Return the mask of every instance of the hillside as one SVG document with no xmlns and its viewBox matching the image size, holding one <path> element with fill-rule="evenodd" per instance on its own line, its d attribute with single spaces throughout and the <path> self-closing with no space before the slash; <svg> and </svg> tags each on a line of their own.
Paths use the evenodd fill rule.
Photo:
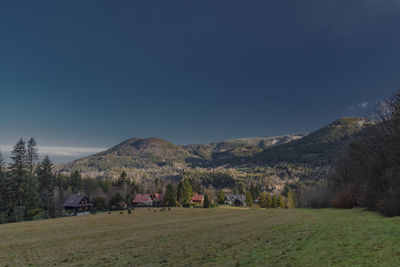
<svg viewBox="0 0 400 267">
<path fill-rule="evenodd" d="M 255 156 L 254 161 L 259 164 L 263 165 L 278 162 L 288 162 L 305 163 L 315 165 L 323 165 L 330 164 L 336 157 L 342 153 L 346 146 L 363 128 L 372 123 L 370 120 L 363 118 L 342 118 L 320 129 L 315 131 L 300 139 L 265 150 Z"/>
<path fill-rule="evenodd" d="M 290 167 L 290 179 L 297 179 L 304 176 L 299 174 L 298 170 L 304 169 L 301 165 L 316 167 L 329 165 L 343 150 L 352 138 L 371 121 L 361 118 L 344 118 L 336 121 L 331 124 L 313 132 L 307 135 L 302 134 L 288 135 L 279 137 L 261 138 L 242 138 L 207 144 L 201 144 L 181 146 L 175 145 L 165 140 L 153 137 L 149 138 L 133 138 L 125 141 L 107 150 L 85 158 L 80 159 L 64 165 L 58 166 L 58 170 L 62 172 L 69 172 L 73 170 L 77 170 L 91 177 L 100 176 L 117 177 L 123 168 L 133 177 L 150 180 L 156 177 L 178 177 L 192 169 L 210 170 L 214 168 L 232 168 L 240 171 L 236 176 L 245 178 L 247 172 L 254 172 L 254 168 L 264 167 L 261 176 L 269 175 L 282 177 L 277 170 L 271 170 L 265 169 L 281 163 L 294 163 L 301 167 L 297 167 Z M 320 176 L 308 171 L 308 176 Z"/>
<path fill-rule="evenodd" d="M 192 155 L 181 147 L 173 144 L 165 140 L 153 137 L 148 138 L 133 138 L 125 141 L 107 150 L 88 157 L 82 158 L 62 166 L 59 170 L 64 171 L 74 170 L 87 171 L 101 171 L 110 170 L 116 168 L 153 168 L 175 163 L 184 163 L 186 159 L 192 157 Z"/>
<path fill-rule="evenodd" d="M 400 218 L 383 218 L 377 214 L 356 209 L 348 210 L 322 209 L 266 209 L 225 208 L 199 209 L 174 208 L 161 212 L 157 209 L 135 209 L 131 214 L 115 212 L 109 214 L 104 212 L 88 216 L 78 216 L 46 220 L 0 225 L 0 259 L 1 265 L 18 266 L 208 266 L 397 266 L 400 261 L 398 241 L 400 237 Z"/>
</svg>

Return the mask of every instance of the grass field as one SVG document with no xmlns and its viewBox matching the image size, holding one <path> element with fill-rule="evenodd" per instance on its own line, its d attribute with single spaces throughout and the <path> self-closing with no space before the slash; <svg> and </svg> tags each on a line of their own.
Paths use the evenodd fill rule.
<svg viewBox="0 0 400 267">
<path fill-rule="evenodd" d="M 235 266 L 239 265 L 290 266 L 325 266 L 329 265 L 348 266 L 400 266 L 400 218 L 384 218 L 374 213 L 357 210 L 310 210 L 300 209 L 278 210 L 226 208 L 204 209 L 193 209 L 175 208 L 170 211 L 156 212 L 145 209 L 134 210 L 132 214 L 104 213 L 94 215 L 0 225 L 0 261 L 2 266 L 40 265 L 103 266 L 133 266 L 138 264 L 147 266 L 164 265 L 188 266 L 209 265 Z"/>
</svg>

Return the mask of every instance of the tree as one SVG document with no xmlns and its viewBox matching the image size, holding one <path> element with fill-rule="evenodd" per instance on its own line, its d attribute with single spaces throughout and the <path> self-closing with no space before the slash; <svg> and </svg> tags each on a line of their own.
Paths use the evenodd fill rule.
<svg viewBox="0 0 400 267">
<path fill-rule="evenodd" d="M 179 182 L 178 187 L 177 194 L 177 198 L 180 203 L 185 205 L 186 204 L 190 204 L 191 199 L 193 195 L 193 190 L 191 185 L 188 180 L 189 179 L 183 179 L 183 180 Z"/>
<path fill-rule="evenodd" d="M 89 199 L 91 199 L 92 193 L 97 189 L 98 185 L 95 180 L 94 180 L 90 178 L 85 178 L 87 179 L 83 179 L 83 189 L 86 195 Z"/>
<path fill-rule="evenodd" d="M 278 206 L 277 199 L 275 195 L 273 195 L 272 199 L 272 203 L 271 207 L 273 208 L 277 208 Z"/>
<path fill-rule="evenodd" d="M 93 199 L 93 203 L 96 210 L 96 211 L 105 210 L 106 208 L 106 199 L 102 197 L 98 197 Z"/>
<path fill-rule="evenodd" d="M 246 205 L 250 207 L 254 206 L 253 205 L 253 201 L 251 192 L 247 191 L 245 195 L 246 195 Z"/>
<path fill-rule="evenodd" d="M 273 202 L 270 194 L 267 194 L 266 205 L 267 208 L 273 208 Z"/>
<path fill-rule="evenodd" d="M 82 177 L 80 173 L 76 170 L 72 172 L 69 179 L 69 183 L 71 187 L 72 193 L 75 194 L 79 192 L 82 188 Z"/>
<path fill-rule="evenodd" d="M 170 207 L 175 206 L 176 200 L 176 190 L 174 186 L 170 183 L 167 185 L 166 192 L 165 203 Z"/>
<path fill-rule="evenodd" d="M 37 144 L 34 138 L 32 138 L 28 141 L 26 151 L 27 152 L 26 157 L 26 161 L 28 170 L 31 175 L 33 174 L 34 168 L 36 163 L 39 158 Z"/>
<path fill-rule="evenodd" d="M 26 152 L 25 141 L 21 138 L 14 147 L 12 153 L 11 151 L 12 157 L 11 155 L 12 162 L 10 166 L 10 170 L 12 174 L 21 177 L 25 175 L 27 171 L 26 158 Z"/>
<path fill-rule="evenodd" d="M 56 181 L 55 176 L 53 172 L 53 165 L 48 156 L 46 155 L 42 162 L 38 166 L 36 171 L 39 184 L 39 193 L 41 205 L 42 208 L 49 211 L 49 216 L 53 216 L 55 211 L 54 200 L 54 193 Z"/>
<path fill-rule="evenodd" d="M 207 194 L 204 195 L 203 207 L 205 208 L 209 208 L 210 204 Z"/>
<path fill-rule="evenodd" d="M 225 194 L 223 190 L 219 190 L 218 195 L 218 204 L 224 204 L 225 202 Z"/>
<path fill-rule="evenodd" d="M 285 203 L 281 194 L 278 199 L 277 206 L 281 208 L 285 208 Z"/>
<path fill-rule="evenodd" d="M 290 189 L 287 193 L 287 197 L 286 201 L 287 199 L 286 203 L 288 208 L 294 208 L 296 207 L 295 204 L 294 194 Z"/>
<path fill-rule="evenodd" d="M 267 194 L 266 192 L 262 192 L 260 195 L 259 200 L 259 206 L 262 208 L 266 208 L 267 206 Z"/>
</svg>

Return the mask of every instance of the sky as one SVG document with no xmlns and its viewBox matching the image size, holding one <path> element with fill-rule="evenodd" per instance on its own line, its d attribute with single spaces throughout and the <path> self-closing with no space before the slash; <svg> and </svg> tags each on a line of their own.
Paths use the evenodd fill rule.
<svg viewBox="0 0 400 267">
<path fill-rule="evenodd" d="M 287 0 L 255 1 L 251 0 L 113 1 L 4 1 L 0 2 L 0 148 L 5 154 L 19 138 L 35 137 L 43 154 L 49 154 L 57 162 L 68 161 L 112 146 L 132 137 L 159 137 L 177 144 L 207 143 L 242 137 L 264 137 L 298 133 L 308 133 L 345 116 L 367 116 L 372 112 L 376 104 L 396 93 L 400 86 L 400 0 L 311 0 L 307 1 Z"/>
</svg>

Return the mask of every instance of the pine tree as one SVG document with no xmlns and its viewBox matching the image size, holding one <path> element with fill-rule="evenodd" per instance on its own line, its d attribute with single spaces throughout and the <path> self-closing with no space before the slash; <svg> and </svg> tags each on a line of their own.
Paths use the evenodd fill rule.
<svg viewBox="0 0 400 267">
<path fill-rule="evenodd" d="M 278 201 L 278 207 L 283 208 L 285 208 L 285 202 L 282 196 L 283 195 L 280 195 Z"/>
<path fill-rule="evenodd" d="M 41 205 L 42 208 L 48 211 L 49 215 L 53 216 L 55 211 L 54 198 L 54 193 L 56 181 L 55 173 L 54 175 L 53 170 L 53 165 L 51 161 L 47 155 L 39 165 L 36 171 L 39 184 L 39 193 Z"/>
<path fill-rule="evenodd" d="M 273 208 L 273 202 L 270 194 L 267 194 L 267 198 L 266 202 L 267 208 Z"/>
<path fill-rule="evenodd" d="M 260 195 L 259 200 L 259 206 L 262 208 L 266 208 L 267 206 L 267 194 L 266 192 L 262 192 Z"/>
<path fill-rule="evenodd" d="M 32 138 L 28 141 L 26 151 L 26 161 L 28 170 L 31 175 L 33 174 L 34 168 L 37 161 L 39 157 L 38 152 L 37 144 L 34 138 Z"/>
<path fill-rule="evenodd" d="M 26 152 L 25 141 L 21 138 L 14 147 L 11 158 L 13 162 L 11 163 L 10 168 L 12 175 L 16 175 L 20 177 L 24 176 L 27 172 L 26 156 Z"/>
<path fill-rule="evenodd" d="M 210 204 L 207 194 L 204 195 L 203 207 L 205 208 L 209 208 Z"/>
<path fill-rule="evenodd" d="M 175 206 L 176 198 L 176 190 L 172 184 L 170 182 L 167 186 L 166 191 L 165 203 L 170 207 Z"/>
<path fill-rule="evenodd" d="M 71 188 L 73 194 L 79 193 L 82 188 L 82 182 L 83 182 L 81 174 L 76 170 L 75 171 L 71 173 L 69 181 Z"/>
<path fill-rule="evenodd" d="M 278 207 L 277 204 L 277 199 L 275 195 L 273 195 L 272 199 L 272 203 L 271 207 L 273 208 L 277 208 Z"/>
</svg>

